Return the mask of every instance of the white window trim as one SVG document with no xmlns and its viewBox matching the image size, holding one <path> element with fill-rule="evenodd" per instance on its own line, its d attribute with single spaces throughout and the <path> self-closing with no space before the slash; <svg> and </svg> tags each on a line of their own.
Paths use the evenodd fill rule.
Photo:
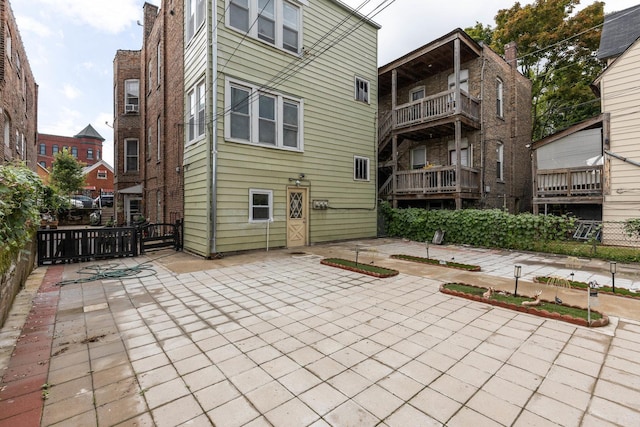
<svg viewBox="0 0 640 427">
<path fill-rule="evenodd" d="M 157 119 L 156 133 L 157 131 L 157 161 L 161 161 L 161 147 L 162 149 L 161 135 L 162 131 L 161 126 L 161 119 L 159 116 Z"/>
<path fill-rule="evenodd" d="M 149 94 L 152 90 L 153 85 L 152 70 L 152 61 L 150 58 L 148 65 L 148 87 L 147 91 Z"/>
<path fill-rule="evenodd" d="M 369 80 L 363 78 L 355 75 L 354 80 L 354 99 L 359 102 L 363 102 L 369 104 L 370 104 L 371 94 L 371 86 Z M 358 94 L 358 90 L 359 82 L 365 82 L 367 86 L 366 95 L 367 100 L 360 100 Z"/>
<path fill-rule="evenodd" d="M 249 6 L 249 30 L 248 35 L 255 40 L 277 48 L 280 50 L 289 54 L 298 56 L 301 54 L 303 45 L 303 13 L 302 6 L 308 6 L 308 0 L 271 0 L 276 2 L 275 7 L 275 43 L 271 43 L 258 37 L 258 27 L 257 22 L 259 14 L 258 0 L 248 0 Z M 298 10 L 298 52 L 293 52 L 283 47 L 283 28 L 284 24 L 283 15 L 283 3 L 287 3 L 297 8 Z M 231 26 L 230 17 L 231 13 L 225 13 L 225 25 L 232 30 L 245 34 L 243 30 Z M 225 10 L 229 11 L 231 0 L 225 0 Z"/>
<path fill-rule="evenodd" d="M 185 29 L 185 42 L 189 43 L 191 41 L 204 25 L 205 21 L 206 21 L 207 7 L 208 2 L 204 0 L 185 0 L 185 10 L 184 15 L 185 23 L 184 21 Z M 192 28 L 190 28 L 189 16 L 192 8 L 195 8 L 194 13 L 194 19 L 192 24 Z M 198 3 L 201 2 L 204 4 L 201 11 L 198 7 Z"/>
<path fill-rule="evenodd" d="M 258 223 L 273 222 L 273 190 L 255 189 L 249 189 L 249 223 Z M 253 194 L 259 194 L 268 195 L 269 219 L 253 219 Z"/>
<path fill-rule="evenodd" d="M 186 102 L 186 106 L 187 122 L 185 139 L 187 142 L 187 146 L 192 144 L 204 138 L 206 131 L 206 126 L 204 126 L 202 134 L 197 133 L 200 127 L 199 124 L 199 104 L 198 100 L 202 98 L 202 105 L 205 110 L 203 115 L 206 122 L 206 91 L 205 80 L 201 79 L 197 83 L 193 85 L 187 93 Z M 192 113 L 194 122 L 193 137 L 189 140 L 190 124 L 190 120 Z"/>
<path fill-rule="evenodd" d="M 368 157 L 360 156 L 355 155 L 354 158 L 353 167 L 354 165 L 353 172 L 353 177 L 354 181 L 366 182 L 370 181 L 370 160 Z M 366 178 L 359 178 L 356 173 L 358 168 L 357 169 L 357 165 L 358 161 L 366 161 Z"/>
<path fill-rule="evenodd" d="M 460 87 L 461 91 L 468 94 L 469 82 L 469 69 L 460 69 Z M 448 84 L 449 90 L 455 90 L 455 73 L 448 74 Z"/>
<path fill-rule="evenodd" d="M 418 101 L 413 99 L 413 95 L 418 92 L 422 91 L 423 93 L 423 97 L 418 99 L 422 99 L 426 97 L 426 90 L 424 84 L 423 86 L 419 86 L 414 88 L 410 90 L 409 95 L 409 100 L 410 104 L 412 102 Z"/>
<path fill-rule="evenodd" d="M 162 71 L 162 53 L 161 44 L 160 41 L 157 45 L 156 60 L 157 58 L 157 68 L 156 72 L 157 76 L 157 84 L 159 87 L 161 83 Z"/>
<path fill-rule="evenodd" d="M 467 165 L 461 165 L 468 167 L 473 167 L 473 146 L 468 142 L 468 138 L 462 138 L 460 144 L 460 150 L 467 150 Z M 455 151 L 455 140 L 449 140 L 448 143 L 448 148 L 449 162 L 452 167 L 455 163 L 451 159 L 451 153 Z"/>
<path fill-rule="evenodd" d="M 98 170 L 97 172 L 96 179 L 105 179 L 105 181 L 108 177 L 107 170 Z"/>
<path fill-rule="evenodd" d="M 139 113 L 140 103 L 140 79 L 126 79 L 124 82 L 124 102 L 125 106 L 124 109 L 124 113 Z M 128 102 L 130 99 L 127 92 L 127 84 L 131 82 L 137 82 L 138 86 L 137 104 L 130 104 Z M 133 107 L 128 106 L 130 105 Z"/>
<path fill-rule="evenodd" d="M 139 172 L 140 168 L 140 144 L 138 138 L 126 138 L 124 141 L 124 172 Z M 135 155 L 136 159 L 136 164 L 137 168 L 133 170 L 128 170 L 128 161 L 129 157 L 135 157 L 128 154 L 128 142 L 136 141 L 137 151 Z"/>
<path fill-rule="evenodd" d="M 496 162 L 500 160 L 500 168 L 496 171 L 500 174 L 497 176 L 497 180 L 501 182 L 504 181 L 504 144 L 500 142 L 498 142 L 496 146 Z"/>
<path fill-rule="evenodd" d="M 496 113 L 498 117 L 503 118 L 504 116 L 504 83 L 502 79 L 498 78 L 496 80 L 496 103 L 499 102 L 499 106 L 497 105 Z"/>
<path fill-rule="evenodd" d="M 418 164 L 421 164 L 425 166 L 428 164 L 427 161 L 427 153 L 426 146 L 420 146 L 412 149 L 410 154 L 411 156 L 411 169 L 415 169 Z M 424 154 L 424 155 L 420 162 L 416 162 L 416 154 L 418 150 L 423 150 Z"/>
<path fill-rule="evenodd" d="M 304 115 L 304 104 L 303 99 L 296 98 L 271 91 L 262 90 L 256 85 L 238 80 L 227 78 L 225 84 L 225 109 L 224 132 L 226 141 L 253 145 L 261 147 L 291 151 L 302 152 L 304 148 L 304 125 L 303 121 Z M 231 137 L 231 86 L 239 87 L 250 91 L 249 99 L 250 135 L 250 140 L 244 140 Z M 258 142 L 259 112 L 258 97 L 258 93 L 263 93 L 276 97 L 276 121 L 277 125 L 276 134 L 276 145 L 265 144 Z M 285 101 L 298 104 L 298 147 L 293 147 L 285 146 L 283 140 L 283 105 Z"/>
</svg>

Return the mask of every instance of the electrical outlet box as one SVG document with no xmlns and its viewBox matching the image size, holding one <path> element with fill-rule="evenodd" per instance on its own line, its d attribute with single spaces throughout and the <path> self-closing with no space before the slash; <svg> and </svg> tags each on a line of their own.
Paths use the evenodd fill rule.
<svg viewBox="0 0 640 427">
<path fill-rule="evenodd" d="M 327 200 L 314 200 L 313 199 L 312 204 L 313 209 L 316 209 L 321 210 L 328 209 L 329 205 L 329 201 Z"/>
</svg>

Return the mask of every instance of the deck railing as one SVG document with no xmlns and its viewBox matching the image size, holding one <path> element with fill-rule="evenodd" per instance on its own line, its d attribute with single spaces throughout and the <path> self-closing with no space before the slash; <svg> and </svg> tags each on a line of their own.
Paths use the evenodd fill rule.
<svg viewBox="0 0 640 427">
<path fill-rule="evenodd" d="M 413 102 L 397 106 L 394 111 L 394 126 L 397 128 L 419 124 L 454 114 L 456 104 L 454 90 L 449 90 Z M 473 118 L 479 118 L 479 102 L 471 98 L 467 93 L 460 92 L 461 102 L 461 113 L 465 114 Z"/>
<path fill-rule="evenodd" d="M 442 166 L 415 170 L 399 171 L 395 174 L 396 184 L 396 194 L 403 194 L 455 193 L 457 190 L 456 166 Z M 460 174 L 460 190 L 463 192 L 479 192 L 479 174 L 477 170 L 467 167 L 461 167 Z"/>
<path fill-rule="evenodd" d="M 603 195 L 602 182 L 602 175 L 603 171 L 602 166 L 588 166 L 584 167 L 545 170 L 538 170 L 536 174 L 537 184 L 537 197 L 561 197 Z"/>
</svg>

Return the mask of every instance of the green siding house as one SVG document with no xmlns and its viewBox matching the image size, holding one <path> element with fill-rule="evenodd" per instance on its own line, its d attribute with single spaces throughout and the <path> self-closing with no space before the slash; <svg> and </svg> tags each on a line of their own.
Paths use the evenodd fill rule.
<svg viewBox="0 0 640 427">
<path fill-rule="evenodd" d="M 303 246 L 321 242 L 372 237 L 376 235 L 377 213 L 376 157 L 377 151 L 377 33 L 379 26 L 342 3 L 334 0 L 218 0 L 214 1 L 194 0 L 185 3 L 185 45 L 184 241 L 185 249 L 204 256 L 236 251 Z"/>
</svg>

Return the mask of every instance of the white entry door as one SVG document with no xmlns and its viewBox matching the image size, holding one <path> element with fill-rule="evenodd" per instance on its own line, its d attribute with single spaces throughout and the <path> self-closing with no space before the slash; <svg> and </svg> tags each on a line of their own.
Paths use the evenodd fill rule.
<svg viewBox="0 0 640 427">
<path fill-rule="evenodd" d="M 308 240 L 307 207 L 307 188 L 291 187 L 287 191 L 287 248 L 303 246 L 307 245 Z"/>
<path fill-rule="evenodd" d="M 142 197 L 125 196 L 124 198 L 125 214 L 125 218 L 127 225 L 131 225 L 133 222 L 135 216 L 142 214 Z"/>
</svg>

